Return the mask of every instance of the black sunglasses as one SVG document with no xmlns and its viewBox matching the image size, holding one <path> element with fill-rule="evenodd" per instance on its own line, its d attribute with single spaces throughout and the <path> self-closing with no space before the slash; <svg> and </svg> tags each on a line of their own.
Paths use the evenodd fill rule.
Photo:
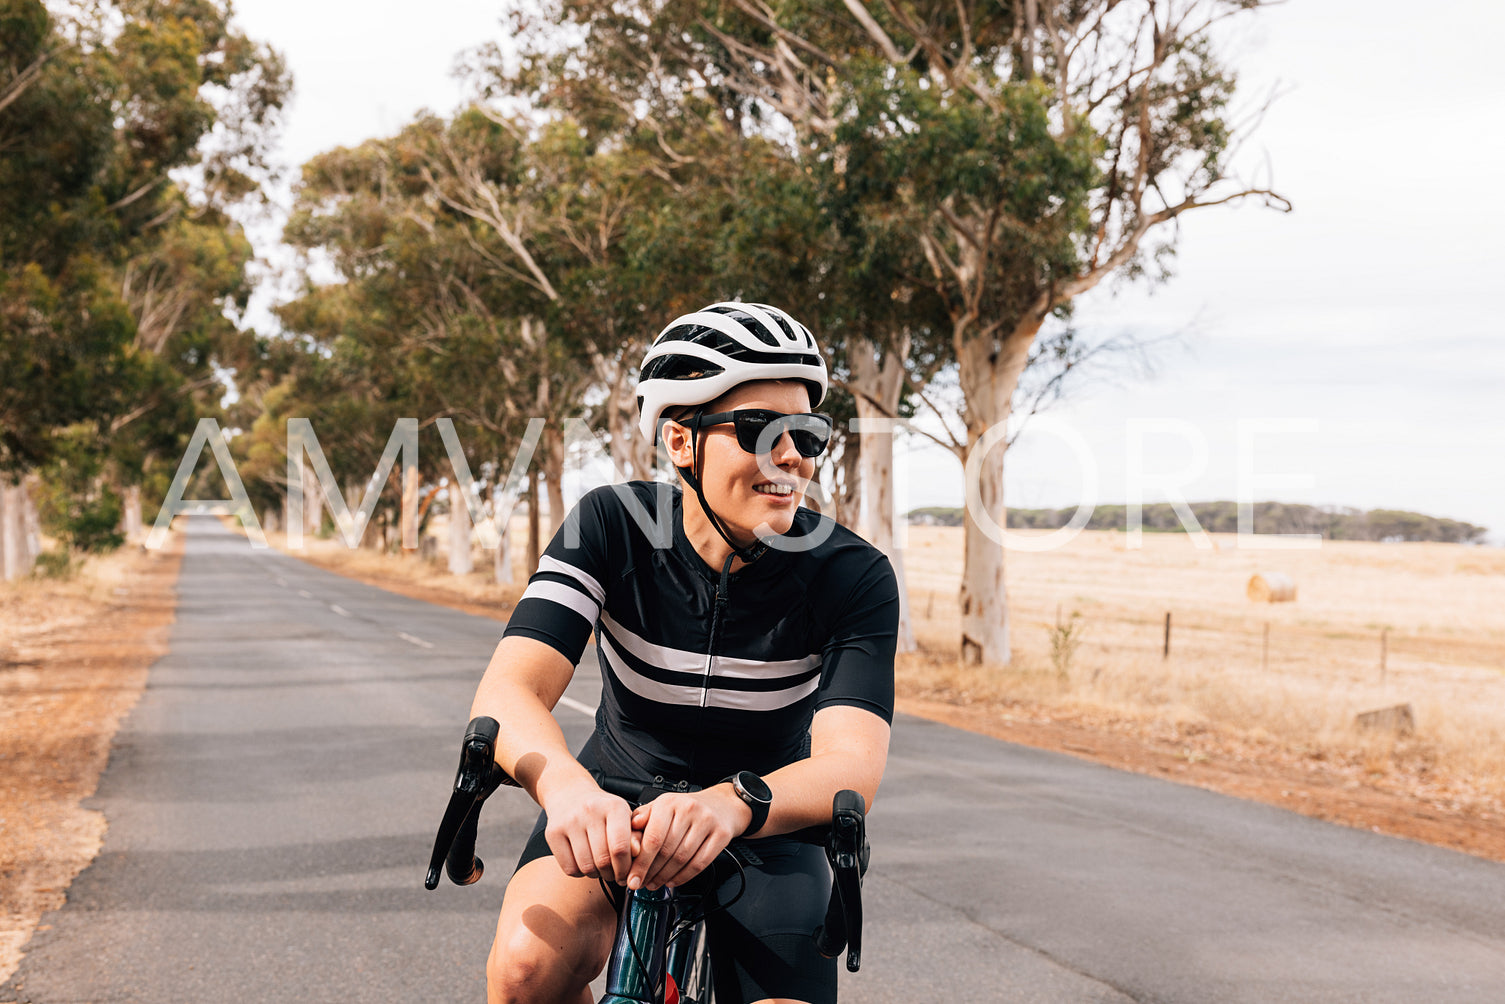
<svg viewBox="0 0 1505 1004">
<path fill-rule="evenodd" d="M 789 435 L 798 453 L 805 458 L 817 457 L 827 448 L 832 432 L 833 424 L 830 416 L 814 413 L 790 414 L 760 409 L 748 409 L 697 416 L 691 420 L 691 427 L 696 430 L 715 425 L 730 423 L 734 425 L 738 444 L 745 452 L 756 455 L 768 455 L 786 431 Z"/>
</svg>

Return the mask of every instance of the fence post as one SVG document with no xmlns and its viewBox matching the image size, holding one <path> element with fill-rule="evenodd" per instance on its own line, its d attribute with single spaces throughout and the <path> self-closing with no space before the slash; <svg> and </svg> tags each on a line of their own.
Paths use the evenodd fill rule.
<svg viewBox="0 0 1505 1004">
<path fill-rule="evenodd" d="M 1163 654 L 1163 659 L 1168 659 L 1170 650 L 1171 636 L 1171 627 L 1172 617 L 1171 612 L 1168 611 L 1165 616 Z"/>
</svg>

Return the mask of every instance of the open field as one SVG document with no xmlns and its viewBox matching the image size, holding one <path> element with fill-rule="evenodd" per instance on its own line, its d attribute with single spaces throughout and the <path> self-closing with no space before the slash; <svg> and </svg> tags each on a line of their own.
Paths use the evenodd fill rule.
<svg viewBox="0 0 1505 1004">
<path fill-rule="evenodd" d="M 963 532 L 960 528 L 910 527 L 905 559 L 920 655 L 902 661 L 901 687 L 970 703 L 1020 701 L 1194 735 L 1212 731 L 1238 741 L 1278 745 L 1306 756 L 1357 762 L 1374 784 L 1391 780 L 1432 799 L 1495 815 L 1505 794 L 1505 551 L 1444 544 L 1324 542 L 1318 550 L 1238 551 L 1233 537 L 1216 538 L 1217 550 L 1198 550 L 1184 534 L 1145 534 L 1143 549 L 1130 551 L 1121 532 L 1085 532 L 1060 551 L 1008 553 L 1007 569 L 1014 665 L 984 672 L 958 666 L 951 657 L 960 631 L 956 602 Z M 1405 738 L 1357 730 L 1355 713 L 1400 703 L 1413 705 L 1416 733 Z M 1299 589 L 1294 603 L 1264 604 L 1249 601 L 1244 590 L 1253 573 L 1273 571 L 1290 574 Z M 1076 614 L 1081 646 L 1059 672 L 1050 644 L 1058 621 L 1069 626 Z M 1162 658 L 1165 613 L 1172 614 L 1171 655 Z M 1387 628 L 1385 670 L 1381 671 L 1382 632 Z"/>
</svg>

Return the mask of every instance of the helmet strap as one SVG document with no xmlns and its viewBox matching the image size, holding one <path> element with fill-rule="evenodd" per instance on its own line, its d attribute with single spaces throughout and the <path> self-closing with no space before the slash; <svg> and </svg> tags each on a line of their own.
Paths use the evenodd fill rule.
<svg viewBox="0 0 1505 1004">
<path fill-rule="evenodd" d="M 729 570 L 731 557 L 738 557 L 750 564 L 768 550 L 768 545 L 760 541 L 750 545 L 739 545 L 730 535 L 723 522 L 712 509 L 703 491 L 702 480 L 704 457 L 698 451 L 698 445 L 702 432 L 700 421 L 704 413 L 704 408 L 698 408 L 690 420 L 692 455 L 691 468 L 677 467 L 678 471 L 696 494 L 702 510 L 715 531 L 733 550 L 723 571 L 723 577 Z"/>
</svg>

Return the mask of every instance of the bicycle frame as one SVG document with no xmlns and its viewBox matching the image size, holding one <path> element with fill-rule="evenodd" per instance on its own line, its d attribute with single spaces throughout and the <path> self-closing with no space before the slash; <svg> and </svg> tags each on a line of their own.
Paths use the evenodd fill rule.
<svg viewBox="0 0 1505 1004">
<path fill-rule="evenodd" d="M 707 1004 L 711 999 L 711 964 L 703 918 L 688 922 L 677 915 L 682 898 L 671 887 L 658 890 L 628 891 L 622 907 L 615 940 L 607 969 L 606 992 L 598 1004 L 638 1004 L 661 1001 L 665 1004 Z"/>
</svg>

